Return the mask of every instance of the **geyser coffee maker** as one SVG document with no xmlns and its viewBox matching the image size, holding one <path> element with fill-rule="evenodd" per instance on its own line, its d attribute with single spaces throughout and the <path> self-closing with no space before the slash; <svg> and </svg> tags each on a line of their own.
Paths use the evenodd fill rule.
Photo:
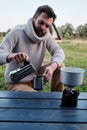
<svg viewBox="0 0 87 130">
<path fill-rule="evenodd" d="M 62 97 L 61 105 L 59 106 L 64 107 L 76 107 L 77 105 L 77 100 L 79 95 L 79 91 L 74 89 L 73 88 L 82 84 L 83 83 L 84 69 L 71 67 L 63 67 L 60 72 L 60 79 L 61 83 L 62 83 L 68 88 L 64 89 Z"/>
</svg>

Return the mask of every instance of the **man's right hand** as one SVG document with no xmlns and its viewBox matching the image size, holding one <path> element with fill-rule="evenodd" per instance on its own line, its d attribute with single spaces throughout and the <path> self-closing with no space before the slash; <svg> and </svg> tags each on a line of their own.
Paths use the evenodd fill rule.
<svg viewBox="0 0 87 130">
<path fill-rule="evenodd" d="M 29 61 L 29 57 L 26 53 L 22 52 L 18 53 L 12 53 L 7 56 L 7 58 L 6 58 L 8 63 L 12 61 L 14 61 L 16 63 L 20 63 L 25 61 Z"/>
</svg>

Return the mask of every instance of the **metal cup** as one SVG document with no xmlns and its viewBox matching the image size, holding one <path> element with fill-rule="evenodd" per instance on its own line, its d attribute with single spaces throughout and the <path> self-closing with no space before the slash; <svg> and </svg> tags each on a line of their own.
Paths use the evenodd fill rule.
<svg viewBox="0 0 87 130">
<path fill-rule="evenodd" d="M 43 84 L 44 80 L 43 76 L 35 76 L 33 80 L 33 88 L 36 90 L 42 90 L 43 89 L 43 85 L 44 83 Z"/>
</svg>

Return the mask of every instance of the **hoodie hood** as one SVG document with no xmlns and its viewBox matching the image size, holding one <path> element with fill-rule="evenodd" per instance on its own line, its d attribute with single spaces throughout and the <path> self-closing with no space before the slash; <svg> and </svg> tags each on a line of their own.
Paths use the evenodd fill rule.
<svg viewBox="0 0 87 130">
<path fill-rule="evenodd" d="M 30 19 L 27 23 L 24 29 L 25 32 L 28 37 L 35 43 L 38 43 L 36 42 L 40 43 L 42 41 L 47 40 L 47 39 L 49 35 L 49 31 L 42 37 L 38 37 L 35 32 L 34 29 L 32 19 Z"/>
</svg>

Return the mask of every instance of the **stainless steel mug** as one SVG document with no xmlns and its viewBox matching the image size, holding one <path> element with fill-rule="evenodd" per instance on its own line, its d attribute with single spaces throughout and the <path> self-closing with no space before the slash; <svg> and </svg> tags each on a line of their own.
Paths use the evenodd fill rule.
<svg viewBox="0 0 87 130">
<path fill-rule="evenodd" d="M 43 84 L 44 80 L 44 77 L 42 76 L 35 76 L 33 80 L 33 88 L 36 90 L 42 90 L 43 88 L 44 82 Z"/>
</svg>

